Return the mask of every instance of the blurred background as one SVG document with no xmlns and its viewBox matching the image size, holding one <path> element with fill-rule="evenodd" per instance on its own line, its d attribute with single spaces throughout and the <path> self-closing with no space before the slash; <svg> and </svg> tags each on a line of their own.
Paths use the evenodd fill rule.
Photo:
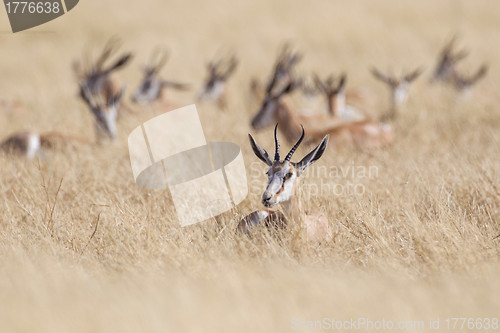
<svg viewBox="0 0 500 333">
<path fill-rule="evenodd" d="M 217 54 L 235 53 L 240 63 L 227 84 L 229 102 L 225 111 L 212 102 L 197 103 L 207 141 L 231 141 L 240 145 L 254 185 L 246 201 L 224 217 L 188 228 L 178 226 L 167 194 L 139 189 L 133 181 L 127 149 L 127 134 L 141 123 L 162 112 L 161 108 L 133 106 L 136 112 L 124 115 L 119 121 L 118 139 L 112 144 L 64 147 L 36 160 L 0 155 L 0 332 L 187 332 L 288 332 L 293 319 L 316 320 L 326 317 L 425 321 L 425 328 L 407 331 L 427 331 L 429 319 L 453 317 L 499 317 L 500 261 L 500 208 L 500 122 L 498 81 L 500 77 L 500 2 L 493 0 L 351 1 L 329 0 L 181 1 L 81 0 L 77 7 L 60 18 L 25 32 L 12 34 L 5 14 L 0 15 L 0 102 L 20 105 L 18 113 L 0 107 L 0 140 L 20 130 L 59 131 L 95 140 L 93 117 L 78 96 L 78 84 L 72 69 L 73 62 L 97 55 L 112 36 L 122 39 L 121 51 L 134 53 L 132 62 L 116 74 L 126 89 L 126 103 L 142 78 L 142 69 L 156 47 L 168 48 L 171 56 L 162 71 L 163 77 L 191 84 L 188 91 L 168 91 L 168 98 L 179 106 L 193 104 L 205 80 L 207 63 Z M 247 133 L 252 133 L 263 147 L 273 150 L 272 127 L 255 133 L 249 121 L 262 103 L 249 93 L 251 78 L 267 81 L 279 49 L 286 41 L 305 56 L 296 68 L 299 75 L 348 73 L 348 88 L 362 89 L 371 98 L 358 106 L 376 122 L 387 110 L 390 92 L 369 73 L 372 66 L 394 74 L 422 67 L 423 74 L 412 86 L 408 102 L 392 125 L 396 139 L 392 147 L 366 152 L 350 147 L 329 150 L 316 166 L 376 166 L 377 177 L 358 180 L 367 189 L 363 196 L 335 196 L 327 194 L 306 199 L 303 207 L 324 212 L 336 234 L 331 242 L 315 245 L 289 234 L 283 241 L 266 238 L 255 240 L 233 234 L 240 217 L 262 207 L 259 201 L 266 182 L 265 166 L 251 153 Z M 482 63 L 489 66 L 487 75 L 466 95 L 439 84 L 429 84 L 440 50 L 455 35 L 458 47 L 468 49 L 469 55 L 458 67 L 465 73 L 473 73 Z M 338 176 L 328 181 L 343 184 L 353 180 Z M 291 96 L 295 107 L 300 108 L 300 92 Z M 302 147 L 295 155 L 303 156 L 310 147 Z"/>
</svg>

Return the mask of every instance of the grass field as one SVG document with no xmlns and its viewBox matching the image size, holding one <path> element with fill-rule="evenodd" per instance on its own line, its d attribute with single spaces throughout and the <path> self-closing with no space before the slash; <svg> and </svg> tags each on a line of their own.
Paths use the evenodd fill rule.
<svg viewBox="0 0 500 333">
<path fill-rule="evenodd" d="M 166 193 L 142 190 L 133 183 L 126 138 L 131 130 L 155 114 L 149 107 L 120 118 L 118 141 L 104 146 L 68 146 L 47 154 L 41 161 L 0 156 L 0 332 L 285 332 L 322 318 L 384 320 L 406 327 L 408 332 L 431 331 L 429 320 L 439 320 L 437 331 L 448 331 L 446 318 L 499 318 L 500 310 L 500 238 L 494 239 L 500 232 L 500 94 L 495 83 L 500 80 L 500 2 L 492 0 L 462 1 L 370 1 L 304 0 L 272 1 L 109 1 L 82 1 L 75 9 L 55 21 L 22 33 L 12 34 L 5 14 L 0 15 L 0 100 L 23 102 L 26 113 L 12 116 L 0 109 L 0 138 L 22 129 L 59 131 L 94 139 L 93 119 L 77 96 L 77 86 L 70 66 L 89 47 L 95 54 L 110 36 L 120 36 L 124 50 L 134 51 L 134 62 L 118 74 L 130 94 L 141 77 L 140 67 L 157 45 L 166 45 L 172 54 L 163 72 L 164 76 L 193 84 L 190 92 L 172 92 L 170 99 L 181 105 L 191 105 L 205 75 L 205 63 L 219 50 L 232 50 L 240 57 L 240 66 L 230 84 L 229 110 L 224 112 L 209 103 L 197 105 L 208 141 L 231 141 L 241 145 L 252 190 L 244 202 L 218 219 L 186 228 L 180 228 Z M 289 39 L 305 56 L 298 69 L 303 74 L 314 70 L 322 75 L 345 70 L 349 75 L 348 87 L 361 87 L 374 95 L 374 106 L 366 112 L 376 118 L 386 110 L 389 92 L 368 73 L 371 66 L 397 71 L 422 66 L 426 71 L 412 88 L 409 101 L 393 125 L 397 140 L 392 147 L 367 153 L 353 149 L 329 150 L 313 168 L 373 167 L 376 172 L 369 177 L 333 175 L 319 179 L 311 174 L 303 183 L 363 187 L 363 194 L 322 192 L 319 196 L 304 196 L 304 207 L 325 212 L 335 233 L 332 242 L 316 245 L 288 234 L 280 242 L 268 237 L 250 239 L 233 234 L 240 217 L 261 207 L 260 199 L 265 183 L 265 166 L 253 155 L 247 137 L 250 116 L 257 110 L 258 102 L 249 100 L 248 87 L 251 76 L 266 79 L 280 44 Z M 466 98 L 446 88 L 428 83 L 439 48 L 457 31 L 463 46 L 470 48 L 470 55 L 460 67 L 469 73 L 485 61 L 491 66 L 487 75 Z M 272 128 L 256 133 L 257 142 L 272 150 Z M 296 154 L 297 159 L 308 151 L 303 146 Z M 357 331 L 371 331 L 366 324 Z"/>
</svg>

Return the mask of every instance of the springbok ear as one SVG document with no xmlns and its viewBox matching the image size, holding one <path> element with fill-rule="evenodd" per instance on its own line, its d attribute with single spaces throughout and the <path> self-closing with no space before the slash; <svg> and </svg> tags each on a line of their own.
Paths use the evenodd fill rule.
<svg viewBox="0 0 500 333">
<path fill-rule="evenodd" d="M 94 107 L 94 103 L 93 103 L 89 89 L 86 84 L 80 84 L 80 96 L 87 104 L 87 105 L 91 107 L 91 108 Z"/>
<path fill-rule="evenodd" d="M 375 67 L 372 67 L 371 70 L 372 75 L 377 79 L 385 83 L 386 83 L 390 84 L 390 80 L 389 77 L 384 74 Z"/>
<path fill-rule="evenodd" d="M 326 86 L 316 73 L 314 73 L 313 76 L 314 81 L 317 88 L 322 92 L 326 94 L 328 94 L 328 90 Z"/>
<path fill-rule="evenodd" d="M 288 83 L 284 88 L 278 95 L 279 96 L 280 96 L 291 93 L 296 87 L 296 82 L 292 81 Z"/>
<path fill-rule="evenodd" d="M 270 159 L 268 154 L 266 150 L 259 146 L 251 135 L 249 134 L 250 143 L 253 150 L 256 156 L 265 163 L 269 166 L 272 166 L 272 160 Z"/>
<path fill-rule="evenodd" d="M 133 56 L 132 53 L 128 53 L 123 56 L 114 64 L 108 69 L 105 72 L 106 75 L 108 75 L 112 72 L 117 70 L 124 66 L 131 60 Z"/>
<path fill-rule="evenodd" d="M 339 83 L 338 88 L 339 91 L 346 89 L 345 88 L 346 83 L 347 79 L 347 75 L 344 73 L 342 73 Z"/>
<path fill-rule="evenodd" d="M 413 82 L 415 80 L 423 73 L 423 69 L 421 68 L 417 68 L 417 69 L 412 72 L 411 72 L 404 76 L 403 80 L 409 83 Z"/>
<path fill-rule="evenodd" d="M 471 83 L 474 84 L 483 77 L 487 74 L 489 66 L 487 64 L 483 64 L 478 70 L 472 77 L 471 79 Z"/>
<path fill-rule="evenodd" d="M 300 176 L 304 171 L 307 167 L 316 161 L 322 156 L 326 149 L 328 143 L 329 137 L 328 135 L 323 138 L 323 139 L 319 145 L 312 151 L 308 154 L 299 162 L 294 164 L 297 170 L 298 175 Z"/>
<path fill-rule="evenodd" d="M 125 89 L 126 91 L 126 86 L 124 86 L 117 95 L 110 99 L 112 100 L 109 101 L 109 105 L 113 105 L 118 106 L 121 102 L 122 99 L 124 95 Z"/>
</svg>

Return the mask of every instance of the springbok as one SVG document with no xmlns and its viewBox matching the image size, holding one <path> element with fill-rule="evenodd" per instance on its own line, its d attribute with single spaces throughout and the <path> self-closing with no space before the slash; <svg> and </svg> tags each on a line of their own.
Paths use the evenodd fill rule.
<svg viewBox="0 0 500 333">
<path fill-rule="evenodd" d="M 122 87 L 120 83 L 113 73 L 127 64 L 132 57 L 132 53 L 127 53 L 119 57 L 117 61 L 106 67 L 105 64 L 112 54 L 116 52 L 119 46 L 119 41 L 113 37 L 106 44 L 102 52 L 95 62 L 87 60 L 84 68 L 79 61 L 75 62 L 73 67 L 78 79 L 80 90 L 80 96 L 83 97 L 87 94 L 89 94 L 100 98 L 105 101 L 109 101 L 119 94 L 122 89 Z M 86 92 L 82 91 L 83 87 L 85 87 Z"/>
<path fill-rule="evenodd" d="M 279 204 L 281 209 L 277 211 L 269 210 L 261 210 L 255 211 L 244 218 L 238 223 L 237 232 L 251 234 L 251 230 L 259 226 L 276 229 L 285 228 L 293 223 L 297 224 L 306 231 L 308 239 L 314 241 L 327 241 L 332 238 L 331 231 L 326 217 L 318 212 L 307 213 L 302 208 L 300 194 L 300 177 L 306 168 L 322 157 L 327 147 L 328 141 L 328 136 L 324 137 L 320 144 L 308 154 L 299 162 L 294 162 L 290 160 L 304 138 L 304 127 L 300 138 L 288 153 L 283 161 L 280 160 L 280 147 L 277 134 L 277 124 L 274 131 L 275 147 L 275 155 L 272 161 L 266 150 L 257 144 L 253 137 L 249 134 L 250 144 L 256 156 L 268 166 L 268 184 L 262 196 L 262 204 L 269 209 Z"/>
<path fill-rule="evenodd" d="M 173 109 L 177 108 L 178 106 L 170 103 L 169 101 L 165 99 L 165 89 L 170 88 L 178 90 L 186 90 L 189 86 L 185 84 L 167 80 L 161 78 L 159 74 L 161 70 L 168 61 L 169 55 L 167 52 L 160 52 L 156 57 L 154 52 L 148 65 L 144 66 L 143 71 L 144 74 L 142 82 L 132 96 L 132 101 L 139 104 L 149 104 L 154 102 L 162 105 L 162 108 Z"/>
<path fill-rule="evenodd" d="M 322 81 L 316 74 L 314 77 L 315 83 L 319 90 L 323 93 L 327 100 L 327 109 L 330 116 L 343 122 L 361 121 L 366 119 L 365 115 L 356 109 L 346 104 L 346 85 L 347 77 L 345 73 L 342 73 L 337 81 L 332 74 L 326 80 Z"/>
<path fill-rule="evenodd" d="M 207 78 L 200 93 L 197 98 L 201 101 L 205 100 L 216 101 L 220 109 L 226 109 L 227 103 L 227 93 L 226 84 L 228 79 L 234 72 L 238 64 L 238 61 L 234 55 L 223 57 L 213 61 L 209 62 L 207 66 L 208 74 Z"/>
<path fill-rule="evenodd" d="M 455 51 L 456 36 L 454 36 L 444 47 L 441 51 L 438 60 L 437 64 L 430 82 L 448 82 L 452 77 L 456 66 L 458 62 L 462 60 L 468 55 L 468 51 L 464 50 Z"/>
<path fill-rule="evenodd" d="M 117 135 L 117 126 L 116 122 L 118 114 L 118 109 L 124 94 L 125 88 L 122 88 L 117 94 L 112 96 L 108 100 L 103 100 L 101 95 L 91 93 L 91 90 L 84 85 L 82 85 L 80 89 L 81 97 L 85 102 L 94 117 L 96 127 L 97 141 L 101 142 L 108 138 L 112 140 L 116 139 Z"/>
<path fill-rule="evenodd" d="M 294 75 L 293 71 L 294 67 L 301 59 L 301 55 L 293 52 L 288 44 L 285 44 L 283 48 L 279 51 L 278 57 L 273 67 L 272 75 L 266 86 L 263 96 L 263 101 L 259 112 L 252 118 L 251 125 L 253 129 L 258 130 L 276 123 L 278 104 L 290 111 L 289 103 L 282 96 L 291 91 L 296 87 L 300 86 L 300 82 L 294 79 Z M 303 124 L 309 133 L 318 128 L 338 123 L 338 120 L 332 118 L 325 114 L 316 114 L 308 115 L 294 114 L 294 117 L 298 118 L 298 123 Z M 289 136 L 287 134 L 287 140 L 291 141 L 298 137 L 300 130 L 300 126 L 296 127 L 294 133 Z M 289 82 L 295 83 L 286 89 Z"/>
<path fill-rule="evenodd" d="M 454 45 L 457 37 L 453 37 L 448 44 L 444 47 L 442 51 L 432 79 L 430 81 L 440 81 L 448 84 L 458 92 L 466 92 L 470 91 L 471 87 L 487 74 L 488 66 L 485 64 L 481 65 L 479 69 L 472 75 L 465 75 L 459 72 L 456 67 L 457 63 L 468 55 L 468 51 L 464 50 L 454 51 Z"/>
<path fill-rule="evenodd" d="M 273 67 L 273 74 L 266 87 L 266 92 L 268 92 L 275 88 L 279 82 L 288 82 L 294 80 L 294 67 L 300 62 L 302 58 L 302 54 L 292 50 L 292 48 L 290 44 L 287 43 L 283 45 L 278 54 L 278 56 Z"/>
<path fill-rule="evenodd" d="M 31 131 L 26 131 L 22 132 L 18 132 L 11 135 L 0 143 L 0 151 L 9 154 L 16 154 L 24 156 L 30 160 L 36 156 L 43 156 L 44 150 L 53 148 L 57 145 L 72 142 L 80 144 L 91 144 L 87 139 L 74 136 L 65 135 L 57 132 L 52 132 L 38 133 Z"/>
<path fill-rule="evenodd" d="M 352 144 L 361 149 L 367 149 L 383 147 L 392 143 L 394 138 L 393 132 L 389 125 L 368 121 L 357 121 L 345 123 L 336 121 L 328 122 L 323 120 L 322 126 L 318 126 L 314 122 L 304 123 L 307 131 L 306 141 L 310 142 L 319 140 L 323 136 L 329 134 L 336 146 L 340 146 Z M 281 124 L 280 130 L 288 141 L 291 142 L 300 135 L 303 121 L 313 118 L 318 120 L 318 117 L 308 117 L 300 116 L 293 110 L 286 99 L 286 95 L 290 93 L 294 89 L 296 84 L 290 81 L 285 87 L 278 91 L 271 89 L 267 94 L 260 109 L 253 118 L 251 124 L 254 129 L 261 129 L 277 122 Z"/>
<path fill-rule="evenodd" d="M 376 68 L 372 68 L 371 72 L 374 77 L 387 85 L 390 90 L 390 107 L 386 115 L 383 116 L 382 120 L 390 120 L 394 119 L 397 115 L 398 110 L 405 104 L 408 98 L 409 90 L 411 84 L 422 74 L 422 70 L 419 68 L 411 72 L 402 75 L 398 77 L 393 75 L 385 74 L 380 71 Z"/>
</svg>

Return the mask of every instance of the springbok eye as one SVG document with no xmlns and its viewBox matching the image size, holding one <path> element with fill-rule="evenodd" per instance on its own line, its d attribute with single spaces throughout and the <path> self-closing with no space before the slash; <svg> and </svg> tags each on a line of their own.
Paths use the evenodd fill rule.
<svg viewBox="0 0 500 333">
<path fill-rule="evenodd" d="M 285 180 L 290 179 L 293 175 L 294 174 L 290 172 L 286 174 L 284 178 Z"/>
</svg>

